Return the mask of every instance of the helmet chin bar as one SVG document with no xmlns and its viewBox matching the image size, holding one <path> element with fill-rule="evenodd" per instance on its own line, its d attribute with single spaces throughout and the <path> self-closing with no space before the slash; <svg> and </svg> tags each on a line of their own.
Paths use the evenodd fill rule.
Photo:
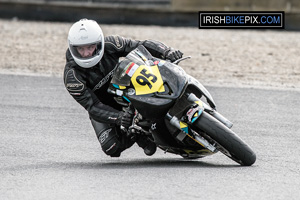
<svg viewBox="0 0 300 200">
<path fill-rule="evenodd" d="M 94 66 L 99 62 L 100 62 L 101 59 L 103 55 L 103 53 L 92 57 L 93 58 L 87 59 L 81 59 L 74 57 L 73 57 L 75 62 L 81 67 L 84 68 L 90 68 Z"/>
</svg>

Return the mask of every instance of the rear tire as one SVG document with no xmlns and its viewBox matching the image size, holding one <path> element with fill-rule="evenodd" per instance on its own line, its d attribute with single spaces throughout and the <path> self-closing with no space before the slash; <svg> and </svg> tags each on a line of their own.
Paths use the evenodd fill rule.
<svg viewBox="0 0 300 200">
<path fill-rule="evenodd" d="M 203 135 L 209 140 L 213 139 L 212 140 L 216 142 L 219 150 L 224 154 L 233 160 L 240 164 L 244 166 L 251 166 L 256 160 L 256 155 L 250 147 L 238 136 L 230 129 L 213 117 L 204 111 L 202 114 L 193 125 L 197 132 L 203 132 L 207 135 Z"/>
</svg>

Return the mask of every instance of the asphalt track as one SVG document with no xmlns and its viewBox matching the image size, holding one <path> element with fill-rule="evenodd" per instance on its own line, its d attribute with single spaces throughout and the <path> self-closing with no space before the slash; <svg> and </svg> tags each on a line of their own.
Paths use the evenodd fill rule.
<svg viewBox="0 0 300 200">
<path fill-rule="evenodd" d="M 175 155 L 167 154 L 159 150 L 154 156 L 150 157 L 145 156 L 140 148 L 135 146 L 124 152 L 120 158 L 112 158 L 105 156 L 101 150 L 88 118 L 86 111 L 76 103 L 64 88 L 62 78 L 29 76 L 0 75 L 0 199 L 120 199 L 136 200 L 145 199 L 198 199 L 213 200 L 220 199 L 224 200 L 245 199 L 295 200 L 300 198 L 300 146 L 300 107 L 299 103 L 300 91 L 295 91 L 235 88 L 208 87 L 218 106 L 218 110 L 234 123 L 233 130 L 241 136 L 257 153 L 257 161 L 252 167 L 241 167 L 220 153 L 206 158 L 195 160 L 185 160 Z"/>
</svg>

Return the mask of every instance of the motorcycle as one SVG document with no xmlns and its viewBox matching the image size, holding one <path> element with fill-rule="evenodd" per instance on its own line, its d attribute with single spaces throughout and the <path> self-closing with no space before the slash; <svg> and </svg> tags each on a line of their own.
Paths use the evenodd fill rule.
<svg viewBox="0 0 300 200">
<path fill-rule="evenodd" d="M 133 138 L 139 135 L 149 136 L 159 148 L 166 152 L 177 154 L 187 159 L 201 158 L 207 156 L 220 152 L 224 154 L 241 165 L 246 166 L 250 166 L 256 161 L 256 156 L 252 149 L 237 135 L 230 128 L 234 125 L 226 118 L 216 111 L 216 105 L 211 95 L 208 91 L 201 83 L 187 73 L 177 64 L 181 61 L 191 57 L 182 58 L 172 63 L 152 56 L 145 47 L 141 45 L 132 51 L 121 61 L 116 66 L 114 75 L 110 83 L 108 92 L 115 95 L 115 100 L 125 108 L 132 108 L 134 113 L 132 125 L 127 129 L 122 128 L 129 136 Z"/>
</svg>

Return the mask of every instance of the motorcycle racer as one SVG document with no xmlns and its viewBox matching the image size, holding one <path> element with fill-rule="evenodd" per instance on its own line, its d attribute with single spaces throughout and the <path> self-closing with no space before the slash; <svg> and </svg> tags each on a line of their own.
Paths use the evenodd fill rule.
<svg viewBox="0 0 300 200">
<path fill-rule="evenodd" d="M 120 131 L 120 126 L 129 127 L 133 118 L 133 114 L 129 109 L 122 111 L 121 106 L 116 103 L 112 95 L 107 92 L 110 80 L 114 74 L 115 67 L 118 62 L 120 57 L 125 57 L 131 51 L 142 44 L 153 56 L 174 61 L 181 58 L 183 53 L 178 50 L 173 49 L 158 41 L 150 40 L 139 41 L 126 38 L 119 36 L 104 36 L 101 28 L 95 20 L 82 19 L 72 25 L 68 34 L 68 48 L 66 52 L 66 63 L 64 71 L 64 83 L 67 90 L 72 97 L 82 106 L 87 110 L 92 124 L 103 151 L 108 155 L 112 157 L 119 157 L 122 151 L 132 146 L 134 142 Z M 136 143 L 143 148 L 146 155 L 153 155 L 156 150 L 156 144 L 148 137 L 146 138 L 137 138 Z"/>
</svg>

